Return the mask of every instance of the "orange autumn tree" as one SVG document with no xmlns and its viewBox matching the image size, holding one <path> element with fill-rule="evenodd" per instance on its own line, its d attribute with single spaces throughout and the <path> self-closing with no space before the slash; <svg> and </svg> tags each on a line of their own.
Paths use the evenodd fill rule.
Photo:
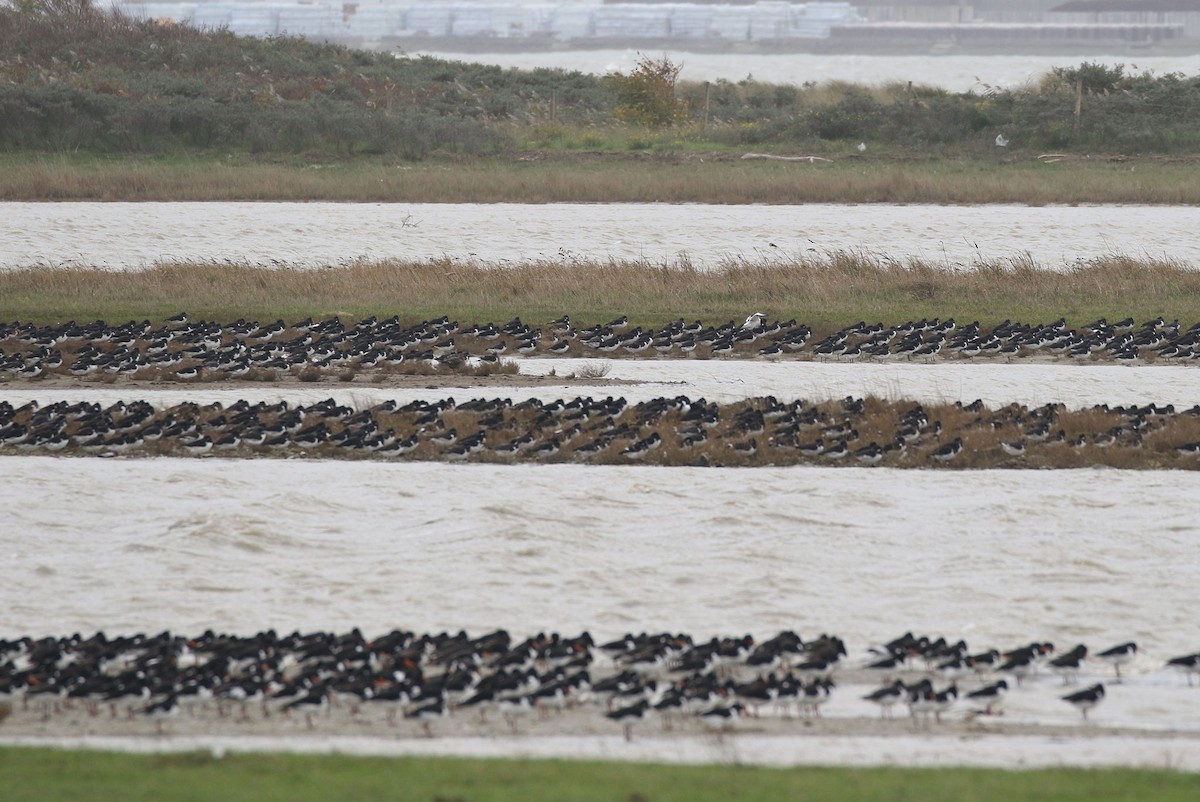
<svg viewBox="0 0 1200 802">
<path fill-rule="evenodd" d="M 613 73 L 607 78 L 617 93 L 616 117 L 623 122 L 650 128 L 666 128 L 689 119 L 687 102 L 676 97 L 675 87 L 682 65 L 676 65 L 666 57 L 654 59 L 640 54 L 636 67 L 628 74 Z"/>
</svg>

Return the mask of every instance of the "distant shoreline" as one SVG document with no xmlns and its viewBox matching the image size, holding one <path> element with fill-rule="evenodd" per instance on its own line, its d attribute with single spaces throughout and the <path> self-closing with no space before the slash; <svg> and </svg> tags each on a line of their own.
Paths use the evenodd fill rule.
<svg viewBox="0 0 1200 802">
<path fill-rule="evenodd" d="M 825 39 L 801 39 L 736 42 L 720 39 L 711 40 L 666 38 L 626 39 L 593 38 L 572 40 L 568 42 L 530 37 L 330 37 L 324 41 L 355 48 L 383 52 L 394 51 L 460 54 L 571 52 L 614 49 L 682 53 L 774 55 L 805 54 L 824 54 L 842 56 L 935 56 L 954 55 L 992 56 L 1028 56 L 1032 55 L 1069 57 L 1108 55 L 1133 58 L 1200 55 L 1200 40 L 1183 39 L 1143 46 L 1136 43 L 1107 40 L 1039 43 L 1004 41 L 991 46 L 969 43 L 881 41 L 860 42 Z"/>
</svg>

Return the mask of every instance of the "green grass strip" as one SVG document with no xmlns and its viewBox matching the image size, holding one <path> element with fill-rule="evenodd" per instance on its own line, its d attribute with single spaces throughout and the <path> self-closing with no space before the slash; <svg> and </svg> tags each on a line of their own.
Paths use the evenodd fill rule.
<svg viewBox="0 0 1200 802">
<path fill-rule="evenodd" d="M 411 800 L 481 802 L 560 800 L 576 802 L 701 802 L 708 800 L 810 800 L 859 802 L 910 800 L 914 802 L 996 800 L 1101 802 L 1105 800 L 1192 801 L 1200 797 L 1200 776 L 1161 771 L 1115 769 L 1010 771 L 986 769 L 790 768 L 691 766 L 539 760 L 492 760 L 445 758 L 367 758 L 281 754 L 232 754 L 218 760 L 206 752 L 152 755 L 37 749 L 0 749 L 0 780 L 6 802 L 199 800 L 271 802 L 278 800 Z"/>
<path fill-rule="evenodd" d="M 831 162 L 741 161 L 745 149 L 730 149 L 721 154 L 655 153 L 529 153 L 504 157 L 406 163 L 375 157 L 327 159 L 180 156 L 153 158 L 21 153 L 9 155 L 0 178 L 0 201 L 305 201 L 482 203 L 643 202 L 730 204 L 878 203 L 986 204 L 990 203 L 1057 204 L 1106 203 L 1163 204 L 1200 204 L 1200 161 L 1183 157 L 1077 160 L 1045 164 L 1031 157 L 915 158 L 899 152 L 862 158 L 831 152 Z M 783 153 L 807 152 L 793 147 Z"/>
</svg>

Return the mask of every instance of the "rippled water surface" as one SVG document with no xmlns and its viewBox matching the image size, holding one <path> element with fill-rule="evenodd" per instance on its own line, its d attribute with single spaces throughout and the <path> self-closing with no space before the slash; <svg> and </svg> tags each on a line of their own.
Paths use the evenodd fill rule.
<svg viewBox="0 0 1200 802">
<path fill-rule="evenodd" d="M 902 260 L 913 257 L 948 266 L 967 267 L 982 259 L 1010 259 L 1028 255 L 1048 269 L 1116 253 L 1200 263 L 1200 239 L 1195 237 L 1196 211 L 1189 207 L 1105 206 L 1074 207 L 873 205 L 733 206 L 645 204 L 387 204 L 210 202 L 204 203 L 0 203 L 0 267 L 72 264 L 124 270 L 172 260 L 326 265 L 361 258 L 428 259 L 442 257 L 500 263 L 534 260 L 627 259 L 673 262 L 683 255 L 702 267 L 733 259 L 756 261 L 851 250 Z"/>
<path fill-rule="evenodd" d="M 293 629 L 434 630 L 591 631 L 602 638 L 628 631 L 668 629 L 710 634 L 836 631 L 857 651 L 909 629 L 1000 646 L 1040 639 L 1100 646 L 1136 639 L 1141 649 L 1131 690 L 1104 710 L 1108 721 L 1127 727 L 1195 728 L 1162 661 L 1196 648 L 1195 604 L 1198 473 L 1114 471 L 937 471 L 807 467 L 744 469 L 396 464 L 329 461 L 0 457 L 0 546 L 9 570 L 0 586 L 0 637 L 32 633 Z M 0 204 L 0 266 L 73 263 L 127 269 L 173 258 L 315 265 L 357 258 L 451 256 L 488 261 L 622 257 L 669 261 L 683 252 L 699 264 L 852 248 L 896 257 L 917 256 L 953 265 L 1028 252 L 1049 268 L 1117 251 L 1200 262 L 1191 209 L 971 207 L 474 206 L 476 205 L 219 204 Z M 158 404 L 286 398 L 297 403 L 330 397 L 361 407 L 385 399 L 623 395 L 634 401 L 677 393 L 724 402 L 765 395 L 819 399 L 868 394 L 925 401 L 1109 403 L 1197 403 L 1196 368 L 1035 363 L 843 364 L 726 360 L 610 360 L 607 377 L 629 384 L 395 390 L 352 386 L 185 388 L 27 386 L 2 392 L 10 403 L 147 398 Z M 756 746 L 759 761 L 793 763 L 799 750 L 822 762 L 1074 764 L 1154 763 L 1162 747 L 1066 739 L 1070 757 L 1038 742 L 990 743 L 977 754 L 915 738 L 890 741 L 883 757 L 866 743 L 809 745 L 783 740 Z M 548 738 L 533 747 L 504 743 L 501 751 L 636 758 L 617 743 L 560 744 Z M 1074 722 L 1048 684 L 1012 720 Z M 522 373 L 566 375 L 605 360 L 528 359 Z M 667 747 L 676 759 L 726 760 L 697 744 Z M 871 716 L 858 690 L 847 690 L 838 715 Z M 477 741 L 443 747 L 475 755 L 488 748 Z M 384 740 L 349 747 L 378 751 Z"/>
<path fill-rule="evenodd" d="M 0 502 L 6 511 L 0 544 L 9 566 L 0 594 L 5 610 L 0 635 L 171 627 L 180 630 L 362 626 L 364 630 L 508 627 L 517 632 L 589 629 L 603 635 L 662 628 L 704 633 L 835 631 L 859 647 L 913 629 L 1002 644 L 1043 637 L 1062 642 L 1139 641 L 1152 665 L 1195 644 L 1194 598 L 1197 474 L 1103 470 L 948 472 L 810 468 L 715 469 L 561 466 L 389 465 L 319 461 L 121 460 L 0 457 Z"/>
<path fill-rule="evenodd" d="M 521 374 L 546 377 L 545 383 L 523 386 L 392 388 L 335 384 L 288 386 L 254 383 L 237 386 L 183 385 L 128 386 L 97 384 L 84 387 L 59 387 L 46 382 L 7 389 L 3 396 L 13 404 L 87 401 L 100 404 L 146 399 L 160 408 L 188 401 L 234 403 L 237 399 L 310 403 L 333 397 L 339 403 L 362 409 L 392 398 L 399 401 L 484 398 L 541 399 L 623 396 L 632 402 L 681 395 L 725 403 L 772 395 L 782 399 L 831 400 L 850 395 L 912 400 L 929 403 L 982 400 L 993 408 L 1015 402 L 1032 406 L 1058 402 L 1075 409 L 1100 404 L 1173 404 L 1182 409 L 1200 402 L 1200 368 L 1193 366 L 1141 366 L 1058 363 L 1005 363 L 998 360 L 929 364 L 917 362 L 842 363 L 724 359 L 700 360 L 517 358 Z M 553 377 L 600 370 L 609 384 L 556 383 Z"/>
</svg>

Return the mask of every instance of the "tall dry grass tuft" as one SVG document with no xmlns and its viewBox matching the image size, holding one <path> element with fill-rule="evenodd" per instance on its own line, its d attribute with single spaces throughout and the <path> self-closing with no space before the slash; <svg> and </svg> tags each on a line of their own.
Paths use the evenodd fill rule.
<svg viewBox="0 0 1200 802">
<path fill-rule="evenodd" d="M 573 378 L 584 379 L 600 379 L 606 377 L 611 370 L 612 365 L 608 362 L 591 362 L 583 365 L 573 373 Z"/>
</svg>

